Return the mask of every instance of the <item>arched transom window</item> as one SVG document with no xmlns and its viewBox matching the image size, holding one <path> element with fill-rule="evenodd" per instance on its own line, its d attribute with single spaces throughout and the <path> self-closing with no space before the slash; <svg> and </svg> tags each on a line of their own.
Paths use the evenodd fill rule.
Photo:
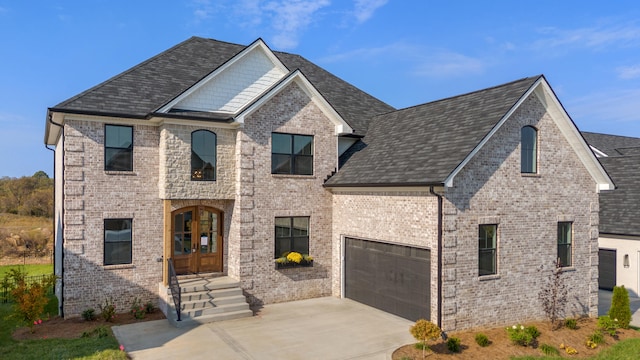
<svg viewBox="0 0 640 360">
<path fill-rule="evenodd" d="M 195 181 L 216 181 L 216 134 L 206 130 L 198 130 L 191 133 L 191 179 Z"/>
</svg>

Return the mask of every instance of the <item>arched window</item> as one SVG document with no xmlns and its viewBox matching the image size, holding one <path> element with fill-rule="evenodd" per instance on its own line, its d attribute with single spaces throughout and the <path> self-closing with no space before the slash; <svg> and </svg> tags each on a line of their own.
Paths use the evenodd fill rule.
<svg viewBox="0 0 640 360">
<path fill-rule="evenodd" d="M 216 134 L 206 130 L 198 130 L 191 133 L 191 179 L 195 181 L 216 181 Z"/>
<path fill-rule="evenodd" d="M 526 126 L 521 129 L 521 173 L 537 173 L 537 131 L 534 127 L 530 126 Z"/>
</svg>

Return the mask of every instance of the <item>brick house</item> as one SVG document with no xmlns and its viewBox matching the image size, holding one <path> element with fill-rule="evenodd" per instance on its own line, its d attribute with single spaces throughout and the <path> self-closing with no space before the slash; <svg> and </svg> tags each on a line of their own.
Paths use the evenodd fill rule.
<svg viewBox="0 0 640 360">
<path fill-rule="evenodd" d="M 617 190 L 610 192 L 600 193 L 599 261 L 599 287 L 610 291 L 615 286 L 624 285 L 631 297 L 640 297 L 640 224 L 638 220 L 640 216 L 640 185 L 637 178 L 637 172 L 640 167 L 640 138 L 595 133 L 583 132 L 584 138 L 592 148 L 603 166 L 615 183 Z"/>
<path fill-rule="evenodd" d="M 247 46 L 194 37 L 48 110 L 44 143 L 55 146 L 56 251 L 55 272 L 61 277 L 56 289 L 62 315 L 74 316 L 111 298 L 125 310 L 134 298 L 157 302 L 167 313 L 171 310 L 166 291 L 171 261 L 177 274 L 216 274 L 237 283 L 249 303 L 256 305 L 324 296 L 347 297 L 410 319 L 427 318 L 450 330 L 543 318 L 537 295 L 557 259 L 561 258 L 563 275 L 572 292 L 569 313 L 597 315 L 598 241 L 598 193 L 614 186 L 542 75 L 491 88 L 398 111 L 297 55 L 271 51 L 261 39 Z M 277 259 L 290 251 L 314 257 L 296 267 Z"/>
</svg>

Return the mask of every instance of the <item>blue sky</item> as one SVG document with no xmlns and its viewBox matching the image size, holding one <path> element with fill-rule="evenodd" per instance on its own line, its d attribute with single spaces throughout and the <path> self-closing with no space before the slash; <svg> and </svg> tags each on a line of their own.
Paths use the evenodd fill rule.
<svg viewBox="0 0 640 360">
<path fill-rule="evenodd" d="M 300 54 L 338 76 L 397 108 L 415 105 L 504 83 L 531 75 L 544 74 L 572 118 L 581 130 L 640 137 L 640 5 L 635 1 L 500 1 L 314 0 L 227 0 L 141 1 L 131 0 L 31 1 L 0 0 L 0 162 L 0 176 L 21 177 L 43 170 L 52 176 L 53 156 L 42 143 L 47 109 L 193 36 L 207 37 L 244 45 L 262 37 L 272 49 Z"/>
</svg>

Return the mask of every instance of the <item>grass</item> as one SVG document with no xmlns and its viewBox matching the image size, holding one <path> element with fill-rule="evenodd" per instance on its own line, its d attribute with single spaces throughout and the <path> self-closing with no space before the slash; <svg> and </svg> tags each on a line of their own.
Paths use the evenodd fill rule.
<svg viewBox="0 0 640 360">
<path fill-rule="evenodd" d="M 127 359 L 126 353 L 118 350 L 119 344 L 110 331 L 108 337 L 89 337 L 74 339 L 50 339 L 19 341 L 13 339 L 11 335 L 15 329 L 21 326 L 20 322 L 11 316 L 12 312 L 12 304 L 0 304 L 0 359 L 6 360 L 21 359 L 72 359 L 105 360 L 109 359 L 118 360 L 123 360 Z M 45 311 L 55 311 L 58 305 L 53 296 Z"/>
<path fill-rule="evenodd" d="M 27 265 L 10 265 L 0 266 L 0 279 L 2 279 L 6 273 L 8 273 L 10 269 L 14 268 L 18 268 L 22 267 L 26 271 L 28 275 L 27 276 L 47 275 L 53 273 L 53 264 L 29 264 Z"/>
<path fill-rule="evenodd" d="M 42 217 L 26 216 L 7 213 L 0 213 L 0 226 L 11 231 L 16 231 L 28 229 L 47 228 L 51 228 L 53 224 L 51 218 Z"/>
<path fill-rule="evenodd" d="M 604 350 L 594 357 L 588 358 L 591 360 L 626 360 L 637 359 L 640 352 L 640 338 L 623 340 Z M 557 360 L 559 357 L 549 356 L 542 356 L 538 357 L 532 356 L 525 356 L 523 357 L 512 357 L 511 360 Z"/>
</svg>

